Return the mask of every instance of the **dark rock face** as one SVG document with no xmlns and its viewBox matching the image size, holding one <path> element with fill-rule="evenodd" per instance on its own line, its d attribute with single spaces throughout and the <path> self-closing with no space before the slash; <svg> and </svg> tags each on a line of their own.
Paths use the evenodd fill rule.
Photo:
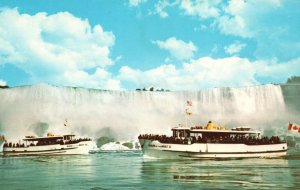
<svg viewBox="0 0 300 190">
<path fill-rule="evenodd" d="M 49 124 L 44 122 L 37 122 L 33 124 L 28 128 L 31 130 L 39 137 L 41 137 L 45 135 L 46 135 L 47 132 L 49 128 Z"/>
<path fill-rule="evenodd" d="M 133 149 L 133 144 L 128 142 L 124 143 L 121 145 L 128 147 L 129 149 Z"/>
<path fill-rule="evenodd" d="M 283 95 L 286 106 L 289 111 L 296 112 L 300 113 L 300 84 L 296 83 L 290 84 L 292 83 L 286 83 L 288 84 L 281 85 Z"/>
<path fill-rule="evenodd" d="M 105 144 L 110 143 L 108 142 L 113 142 L 116 140 L 114 138 L 106 137 L 101 137 L 97 139 L 96 142 L 97 146 L 100 147 Z"/>
</svg>

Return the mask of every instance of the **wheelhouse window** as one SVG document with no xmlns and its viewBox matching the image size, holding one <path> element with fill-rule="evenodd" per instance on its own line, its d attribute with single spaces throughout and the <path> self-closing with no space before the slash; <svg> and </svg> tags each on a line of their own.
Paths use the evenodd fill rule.
<svg viewBox="0 0 300 190">
<path fill-rule="evenodd" d="M 181 129 L 183 130 L 178 129 L 180 130 L 173 130 L 173 137 L 178 138 L 189 138 L 190 136 L 190 131 L 189 130 Z"/>
</svg>

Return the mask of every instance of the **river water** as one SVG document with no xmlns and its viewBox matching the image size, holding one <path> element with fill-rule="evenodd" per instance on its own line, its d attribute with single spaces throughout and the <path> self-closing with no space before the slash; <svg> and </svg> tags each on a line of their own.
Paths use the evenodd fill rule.
<svg viewBox="0 0 300 190">
<path fill-rule="evenodd" d="M 67 156 L 39 157 L 0 157 L 0 166 L 1 176 L 0 180 L 0 190 L 9 189 L 117 189 L 219 189 L 300 189 L 300 150 L 294 149 L 289 151 L 289 157 L 282 159 L 249 159 L 227 160 L 160 160 L 143 156 L 142 151 L 101 152 L 89 155 Z"/>
</svg>

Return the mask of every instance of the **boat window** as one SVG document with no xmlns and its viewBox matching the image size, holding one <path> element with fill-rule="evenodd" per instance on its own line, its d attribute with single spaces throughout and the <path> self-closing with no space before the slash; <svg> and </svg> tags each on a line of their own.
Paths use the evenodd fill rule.
<svg viewBox="0 0 300 190">
<path fill-rule="evenodd" d="M 173 130 L 173 137 L 181 138 L 185 138 L 190 137 L 190 132 L 187 130 Z"/>
<path fill-rule="evenodd" d="M 187 130 L 180 130 L 179 133 L 179 137 L 180 137 L 183 138 L 181 137 L 185 138 L 190 137 L 190 132 Z"/>
<path fill-rule="evenodd" d="M 179 137 L 183 137 L 184 136 L 184 132 L 182 131 L 183 130 L 179 131 Z"/>
<path fill-rule="evenodd" d="M 178 136 L 178 132 L 175 130 L 173 130 L 173 137 L 177 137 Z"/>
</svg>

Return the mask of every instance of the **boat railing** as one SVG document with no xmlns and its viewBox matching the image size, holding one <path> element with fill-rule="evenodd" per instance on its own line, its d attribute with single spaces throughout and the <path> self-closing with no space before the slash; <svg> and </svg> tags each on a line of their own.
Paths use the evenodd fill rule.
<svg viewBox="0 0 300 190">
<path fill-rule="evenodd" d="M 58 144 L 62 145 L 67 144 L 74 144 L 85 141 L 91 141 L 91 139 L 89 138 L 78 138 L 80 139 L 76 139 L 65 141 L 61 140 L 53 141 L 39 141 L 35 144 L 36 143 L 31 143 L 28 145 L 23 144 L 25 143 L 14 143 L 10 142 L 8 143 L 4 143 L 3 147 L 16 148 L 23 148 L 31 146 L 39 146 L 54 145 Z"/>
<path fill-rule="evenodd" d="M 258 138 L 250 137 L 246 137 L 242 136 L 242 137 L 229 138 L 223 137 L 225 138 L 209 138 L 203 137 L 205 138 L 197 137 L 192 137 L 184 138 L 172 137 L 174 136 L 169 137 L 165 135 L 161 135 L 143 134 L 145 135 L 141 135 L 137 138 L 141 139 L 152 140 L 156 140 L 162 143 L 175 144 L 185 144 L 204 143 L 208 143 L 229 144 L 240 144 L 253 145 L 257 145 L 278 144 L 283 143 L 286 141 L 281 141 L 279 137 L 277 136 L 273 136 L 269 138 L 267 137 Z"/>
<path fill-rule="evenodd" d="M 74 144 L 85 141 L 91 141 L 91 139 L 89 138 L 78 138 L 80 139 L 76 139 L 64 141 L 64 144 Z"/>
<path fill-rule="evenodd" d="M 3 147 L 8 147 L 19 148 L 23 148 L 27 146 L 23 143 L 21 144 L 22 143 L 18 144 L 20 143 L 4 143 Z"/>
</svg>

